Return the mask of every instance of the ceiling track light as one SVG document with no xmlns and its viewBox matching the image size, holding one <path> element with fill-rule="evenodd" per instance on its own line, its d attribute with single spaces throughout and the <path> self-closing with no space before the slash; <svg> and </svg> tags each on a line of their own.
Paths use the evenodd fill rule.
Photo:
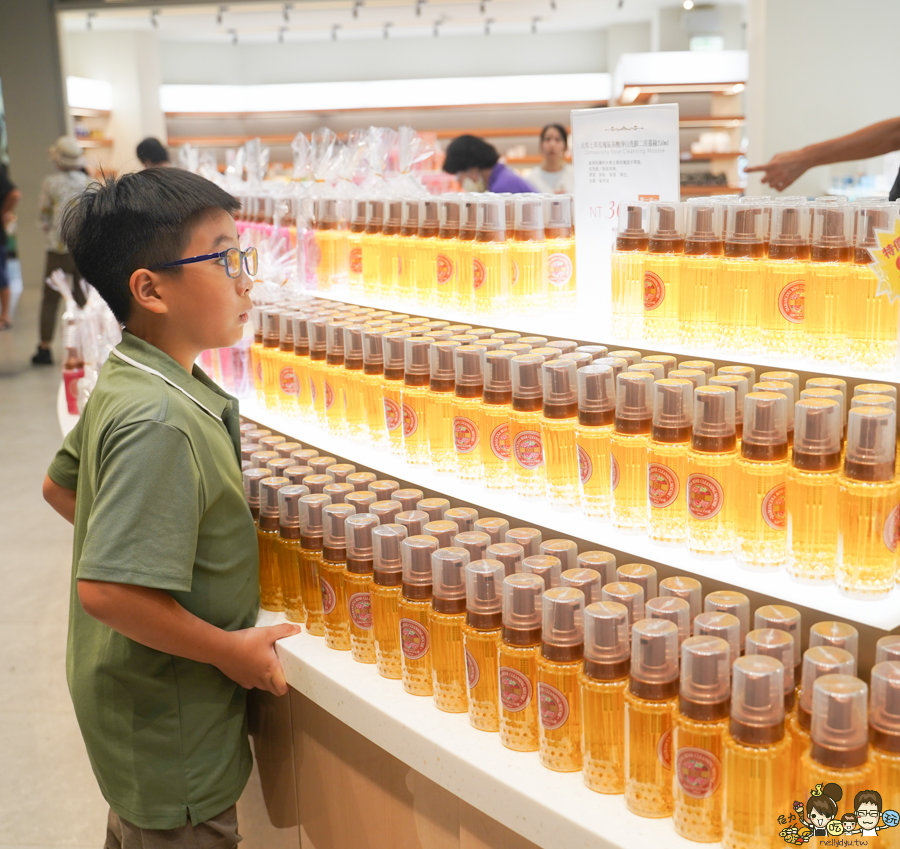
<svg viewBox="0 0 900 849">
<path fill-rule="evenodd" d="M 540 16 L 536 16 L 532 18 L 531 26 L 531 30 L 532 34 L 537 34 L 538 30 L 537 25 L 542 20 Z"/>
<path fill-rule="evenodd" d="M 293 3 L 285 3 L 283 9 L 283 19 L 285 23 L 290 23 L 290 13 L 293 8 Z"/>
<path fill-rule="evenodd" d="M 340 28 L 340 24 L 336 24 L 332 26 L 331 35 L 331 40 L 335 42 L 338 40 L 337 36 L 339 28 Z"/>
<path fill-rule="evenodd" d="M 216 21 L 217 25 L 222 26 L 224 13 L 228 11 L 228 7 L 223 5 L 219 7 L 217 13 L 216 17 Z"/>
<path fill-rule="evenodd" d="M 383 34 L 383 38 L 388 40 L 389 36 L 389 29 L 394 25 L 390 22 L 384 23 Z"/>
</svg>

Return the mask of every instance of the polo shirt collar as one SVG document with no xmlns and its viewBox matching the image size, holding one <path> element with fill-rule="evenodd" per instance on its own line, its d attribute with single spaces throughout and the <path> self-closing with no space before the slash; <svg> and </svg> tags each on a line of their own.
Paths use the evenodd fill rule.
<svg viewBox="0 0 900 849">
<path fill-rule="evenodd" d="M 158 348 L 125 330 L 122 335 L 122 340 L 112 353 L 121 360 L 144 371 L 155 374 L 187 396 L 208 413 L 224 423 L 223 415 L 231 410 L 231 406 L 235 399 L 223 391 L 195 364 L 190 375 L 175 360 Z"/>
</svg>

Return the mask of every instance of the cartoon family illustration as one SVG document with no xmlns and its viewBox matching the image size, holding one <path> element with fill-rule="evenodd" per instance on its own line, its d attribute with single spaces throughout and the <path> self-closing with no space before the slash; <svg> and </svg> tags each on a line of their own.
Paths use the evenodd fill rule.
<svg viewBox="0 0 900 849">
<path fill-rule="evenodd" d="M 897 826 L 900 821 L 900 814 L 892 810 L 883 811 L 882 795 L 877 791 L 868 789 L 858 792 L 853 799 L 853 810 L 838 817 L 838 803 L 842 800 L 843 790 L 838 784 L 829 783 L 824 785 L 818 784 L 812 789 L 805 807 L 801 801 L 795 801 L 793 805 L 798 825 L 793 825 L 782 830 L 781 835 L 786 843 L 797 845 L 808 842 L 811 838 L 842 835 L 877 836 L 883 829 Z M 782 824 L 788 821 L 781 816 L 778 821 Z M 791 814 L 790 822 L 796 818 Z"/>
</svg>

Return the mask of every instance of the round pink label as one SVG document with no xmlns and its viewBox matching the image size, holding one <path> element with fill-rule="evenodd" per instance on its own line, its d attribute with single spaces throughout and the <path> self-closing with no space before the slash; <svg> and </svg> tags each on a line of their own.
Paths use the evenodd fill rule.
<svg viewBox="0 0 900 849">
<path fill-rule="evenodd" d="M 805 280 L 797 280 L 789 283 L 782 289 L 778 297 L 778 309 L 783 318 L 792 323 L 803 323 L 805 316 Z"/>
<path fill-rule="evenodd" d="M 531 702 L 533 690 L 530 679 L 517 670 L 507 667 L 499 667 L 499 690 L 500 702 L 505 710 L 512 713 L 516 713 L 525 709 Z"/>
<path fill-rule="evenodd" d="M 645 311 L 652 311 L 658 308 L 663 302 L 665 298 L 665 285 L 662 279 L 658 275 L 651 271 L 644 271 L 643 303 Z"/>
<path fill-rule="evenodd" d="M 577 449 L 579 465 L 580 481 L 582 485 L 587 485 L 593 475 L 593 464 L 587 452 L 579 445 Z"/>
<path fill-rule="evenodd" d="M 389 432 L 396 430 L 400 425 L 402 419 L 402 415 L 400 407 L 394 400 L 384 397 L 383 402 L 386 428 Z"/>
<path fill-rule="evenodd" d="M 280 370 L 279 380 L 281 391 L 285 394 L 293 396 L 297 396 L 299 387 L 296 375 L 291 367 L 286 367 Z"/>
<path fill-rule="evenodd" d="M 264 381 L 263 372 L 263 368 L 261 360 L 258 360 L 256 367 L 256 374 L 257 380 L 261 385 Z"/>
<path fill-rule="evenodd" d="M 416 660 L 422 658 L 429 651 L 429 634 L 426 628 L 414 620 L 403 618 L 400 622 L 400 629 L 401 649 L 405 657 L 410 660 Z"/>
<path fill-rule="evenodd" d="M 414 435 L 418 428 L 418 417 L 414 409 L 405 403 L 402 403 L 403 433 L 404 438 L 408 438 Z"/>
<path fill-rule="evenodd" d="M 486 281 L 486 270 L 482 261 L 477 258 L 475 258 L 473 262 L 473 287 L 476 291 L 483 287 Z"/>
<path fill-rule="evenodd" d="M 326 615 L 332 613 L 336 604 L 336 594 L 333 588 L 325 579 L 320 576 L 319 580 L 323 606 L 323 611 Z"/>
<path fill-rule="evenodd" d="M 490 446 L 493 454 L 498 458 L 504 461 L 508 461 L 511 457 L 510 434 L 508 423 L 504 423 L 495 427 L 491 433 L 490 438 Z"/>
<path fill-rule="evenodd" d="M 886 520 L 883 529 L 883 541 L 885 545 L 891 553 L 895 553 L 898 545 L 898 537 L 900 537 L 900 504 L 891 511 Z"/>
<path fill-rule="evenodd" d="M 775 530 L 785 530 L 787 521 L 785 494 L 786 489 L 785 484 L 778 484 L 770 490 L 763 499 L 761 506 L 762 515 L 767 525 Z"/>
<path fill-rule="evenodd" d="M 542 447 L 542 439 L 540 431 L 524 430 L 517 433 L 513 440 L 512 450 L 517 462 L 521 467 L 529 470 L 541 467 L 544 461 Z"/>
<path fill-rule="evenodd" d="M 569 715 L 569 704 L 564 694 L 551 685 L 542 682 L 538 682 L 539 713 L 541 725 L 547 730 L 555 730 L 564 725 Z"/>
<path fill-rule="evenodd" d="M 516 261 L 512 259 L 511 264 L 511 286 L 516 286 L 518 282 L 519 278 L 519 267 Z"/>
<path fill-rule="evenodd" d="M 437 270 L 437 284 L 443 285 L 449 282 L 453 275 L 453 261 L 444 254 L 438 254 L 436 262 Z"/>
<path fill-rule="evenodd" d="M 665 769 L 671 770 L 672 766 L 673 730 L 670 728 L 661 735 L 658 742 L 657 753 L 658 759 Z"/>
<path fill-rule="evenodd" d="M 326 410 L 330 410 L 334 404 L 335 394 L 332 386 L 326 381 L 323 382 L 324 388 L 324 402 Z"/>
<path fill-rule="evenodd" d="M 352 594 L 348 601 L 349 614 L 352 621 L 360 630 L 371 630 L 373 626 L 373 622 L 371 608 L 371 598 L 369 593 L 365 592 L 361 592 Z"/>
<path fill-rule="evenodd" d="M 702 799 L 713 795 L 719 787 L 722 773 L 721 763 L 717 757 L 707 750 L 690 747 L 678 749 L 675 756 L 675 776 L 679 786 L 686 795 L 693 798 Z"/>
<path fill-rule="evenodd" d="M 610 453 L 611 467 L 611 490 L 615 491 L 619 483 L 620 475 L 619 466 L 615 457 Z"/>
<path fill-rule="evenodd" d="M 350 271 L 355 274 L 362 274 L 362 251 L 360 247 L 357 247 L 350 250 L 349 255 L 349 259 Z"/>
<path fill-rule="evenodd" d="M 469 690 L 474 689 L 480 679 L 480 669 L 475 659 L 470 652 L 466 648 L 465 655 L 467 678 L 467 685 Z"/>
<path fill-rule="evenodd" d="M 553 253 L 548 256 L 548 277 L 550 285 L 559 288 L 565 286 L 571 279 L 573 274 L 574 268 L 572 261 L 566 254 L 560 253 Z"/>
<path fill-rule="evenodd" d="M 479 431 L 477 425 L 470 419 L 466 417 L 458 416 L 453 418 L 454 445 L 457 453 L 468 454 L 475 450 L 479 443 Z"/>
<path fill-rule="evenodd" d="M 715 517 L 721 510 L 724 503 L 724 493 L 721 485 L 713 478 L 704 474 L 693 474 L 688 476 L 687 487 L 687 504 L 689 513 L 694 519 L 705 520 Z"/>
<path fill-rule="evenodd" d="M 671 468 L 663 464 L 651 463 L 648 467 L 648 500 L 653 507 L 660 509 L 667 507 L 675 502 L 680 490 L 680 482 L 678 477 Z"/>
</svg>

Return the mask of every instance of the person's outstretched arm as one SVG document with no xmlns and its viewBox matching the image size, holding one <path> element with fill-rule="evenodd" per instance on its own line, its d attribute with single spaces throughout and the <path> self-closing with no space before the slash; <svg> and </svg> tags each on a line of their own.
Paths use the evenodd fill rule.
<svg viewBox="0 0 900 849">
<path fill-rule="evenodd" d="M 900 117 L 873 124 L 847 135 L 821 142 L 797 150 L 777 154 L 767 163 L 746 168 L 746 172 L 764 172 L 761 181 L 782 192 L 810 168 L 833 163 L 863 159 L 881 155 L 900 149 Z"/>
</svg>

